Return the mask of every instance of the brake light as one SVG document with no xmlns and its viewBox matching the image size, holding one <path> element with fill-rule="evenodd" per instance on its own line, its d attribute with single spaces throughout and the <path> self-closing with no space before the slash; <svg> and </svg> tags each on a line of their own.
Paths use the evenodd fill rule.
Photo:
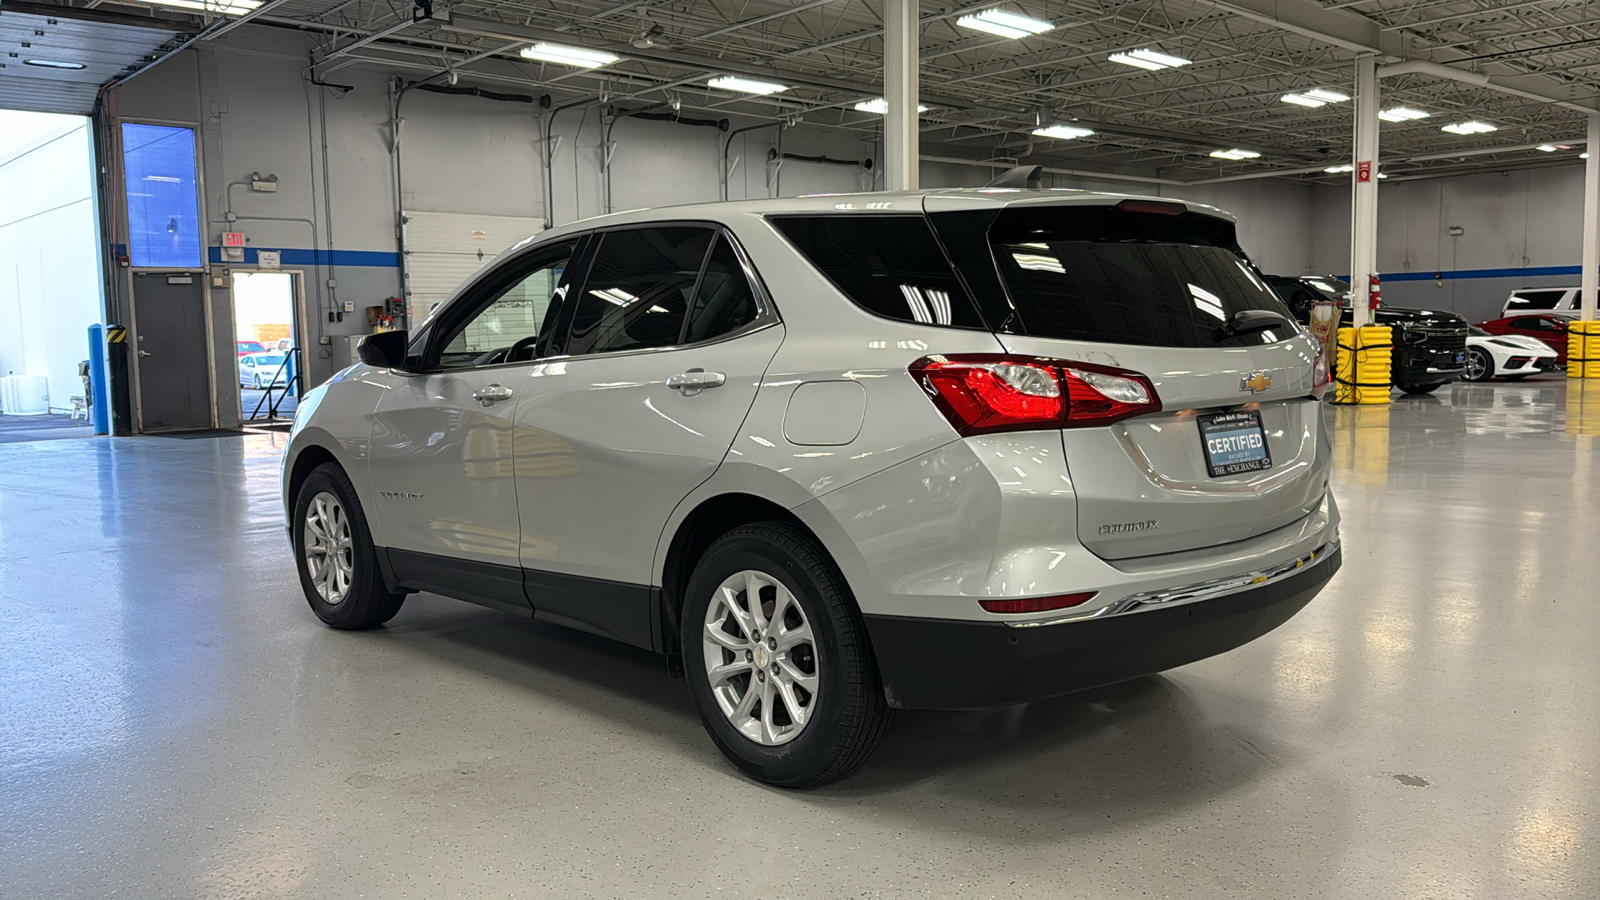
<svg viewBox="0 0 1600 900">
<path fill-rule="evenodd" d="M 1115 209 L 1125 212 L 1174 216 L 1188 212 L 1184 203 L 1149 200 L 1130 199 L 1122 201 L 1115 205 Z"/>
<path fill-rule="evenodd" d="M 1319 350 L 1313 363 L 1312 378 L 1312 388 L 1315 396 L 1320 399 L 1332 382 L 1331 372 L 1326 352 Z"/>
<path fill-rule="evenodd" d="M 1009 614 L 1040 612 L 1079 606 L 1095 596 L 1096 592 L 1079 593 L 1033 598 L 994 600 L 983 600 L 979 601 L 981 607 L 990 613 Z"/>
<path fill-rule="evenodd" d="M 961 436 L 1015 431 L 1104 425 L 1161 408 L 1152 383 L 1139 373 L 1099 365 L 1020 356 L 964 354 L 928 356 L 910 365 L 910 373 Z"/>
</svg>

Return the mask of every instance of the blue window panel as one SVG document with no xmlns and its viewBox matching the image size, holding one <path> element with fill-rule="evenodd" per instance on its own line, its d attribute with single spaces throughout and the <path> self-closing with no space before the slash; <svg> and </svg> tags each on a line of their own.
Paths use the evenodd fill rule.
<svg viewBox="0 0 1600 900">
<path fill-rule="evenodd" d="M 192 128 L 130 123 L 121 124 L 129 235 L 128 250 L 132 267 L 199 268 L 202 264 L 202 236 L 199 223 L 194 132 Z"/>
</svg>

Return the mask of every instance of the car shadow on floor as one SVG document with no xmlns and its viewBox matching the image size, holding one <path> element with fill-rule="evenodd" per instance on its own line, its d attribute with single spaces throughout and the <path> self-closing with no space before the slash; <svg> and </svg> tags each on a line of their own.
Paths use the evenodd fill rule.
<svg viewBox="0 0 1600 900">
<path fill-rule="evenodd" d="M 1204 680 L 1204 693 L 1191 693 L 1182 674 L 1153 676 L 1024 705 L 980 711 L 900 711 L 880 749 L 854 776 L 829 787 L 796 795 L 812 805 L 863 804 L 910 815 L 913 797 L 938 796 L 938 809 L 916 815 L 935 815 L 949 825 L 989 833 L 983 817 L 1008 808 L 1023 818 L 1042 817 L 1078 830 L 1111 827 L 1127 818 L 1170 814 L 1173 808 L 1199 804 L 1258 780 L 1290 759 L 1270 738 L 1212 720 L 1201 706 L 1232 707 L 1241 698 L 1208 696 L 1222 690 L 1214 681 Z M 432 598 L 414 602 L 390 625 L 369 635 L 403 644 L 406 651 L 465 668 L 587 715 L 606 716 L 606 726 L 634 729 L 666 751 L 677 750 L 732 779 L 743 779 L 721 756 L 701 728 L 684 680 L 669 678 L 662 657 L 591 634 Z"/>
</svg>

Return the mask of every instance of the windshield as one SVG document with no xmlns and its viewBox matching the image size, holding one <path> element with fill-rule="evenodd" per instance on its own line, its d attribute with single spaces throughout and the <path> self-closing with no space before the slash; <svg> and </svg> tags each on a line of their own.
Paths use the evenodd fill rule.
<svg viewBox="0 0 1600 900">
<path fill-rule="evenodd" d="M 1290 314 L 1258 274 L 1233 247 L 1218 245 L 1231 238 L 1231 225 L 1221 234 L 1222 221 L 1191 213 L 1180 216 L 1130 213 L 1104 207 L 1043 207 L 1003 213 L 988 233 L 992 251 L 1025 333 L 1037 336 L 1108 343 L 1195 348 L 1253 346 L 1285 340 L 1296 333 Z M 1271 311 L 1285 317 L 1285 327 L 1232 336 L 1221 329 L 1235 313 L 1247 310 Z"/>
<path fill-rule="evenodd" d="M 266 355 L 264 354 L 253 357 L 256 366 L 275 366 L 280 365 L 283 361 L 284 357 L 280 355 Z"/>
<path fill-rule="evenodd" d="M 1476 326 L 1469 326 L 1469 335 L 1480 337 L 1491 337 L 1492 335 L 1483 329 Z"/>
<path fill-rule="evenodd" d="M 1305 278 L 1304 283 L 1314 289 L 1326 299 L 1331 301 L 1342 302 L 1348 300 L 1350 291 L 1349 285 L 1341 281 L 1316 278 Z"/>
</svg>

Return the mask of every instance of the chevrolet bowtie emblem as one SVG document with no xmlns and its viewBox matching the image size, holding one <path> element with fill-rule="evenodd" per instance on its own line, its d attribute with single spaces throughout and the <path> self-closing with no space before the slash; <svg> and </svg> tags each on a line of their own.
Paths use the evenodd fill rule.
<svg viewBox="0 0 1600 900">
<path fill-rule="evenodd" d="M 1255 372 L 1241 380 L 1241 390 L 1247 390 L 1258 394 L 1268 389 L 1272 382 L 1271 376 L 1261 372 Z"/>
</svg>

